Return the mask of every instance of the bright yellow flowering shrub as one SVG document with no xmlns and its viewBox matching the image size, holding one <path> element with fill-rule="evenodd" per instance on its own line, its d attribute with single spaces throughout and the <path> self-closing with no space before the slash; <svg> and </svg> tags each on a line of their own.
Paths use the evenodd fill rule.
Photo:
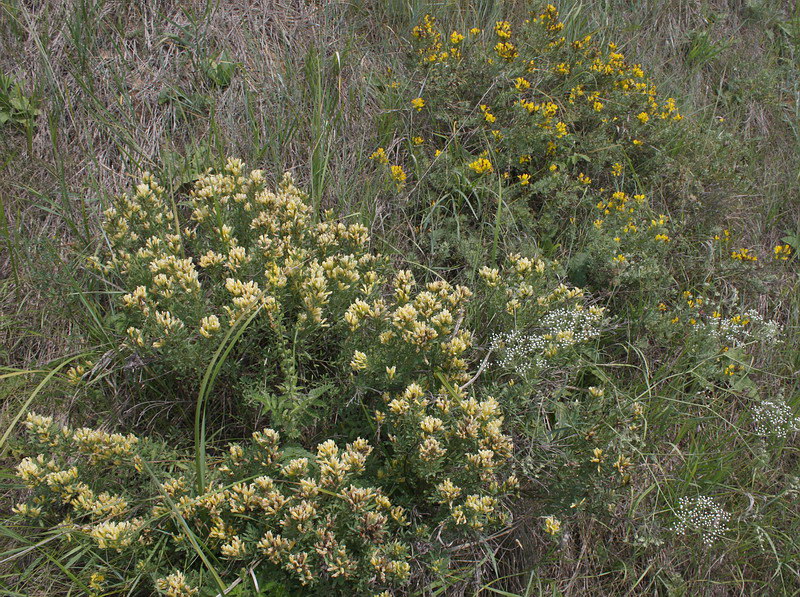
<svg viewBox="0 0 800 597">
<path fill-rule="evenodd" d="M 409 208 L 421 229 L 442 245 L 459 243 L 441 240 L 453 235 L 498 233 L 501 239 L 524 231 L 551 255 L 557 243 L 584 243 L 584 235 L 594 235 L 600 248 L 591 251 L 594 262 L 575 265 L 592 271 L 601 283 L 623 283 L 652 276 L 654 265 L 638 259 L 644 247 L 659 258 L 672 242 L 667 219 L 643 198 L 642 190 L 662 169 L 661 138 L 674 132 L 682 118 L 674 98 L 662 97 L 641 66 L 626 59 L 614 43 L 602 47 L 590 35 L 567 40 L 556 8 L 549 4 L 520 21 L 497 21 L 494 27 L 458 39 L 454 45 L 433 15 L 426 15 L 412 33 L 418 62 L 409 93 L 414 94 L 416 77 L 425 97 L 425 114 L 407 109 L 408 121 L 394 133 L 402 140 L 407 162 L 416 166 L 408 175 L 413 191 Z M 422 144 L 411 143 L 414 137 L 430 140 Z M 603 238 L 589 224 L 595 220 Z M 453 221 L 462 223 L 456 233 Z M 572 226 L 559 225 L 568 218 Z"/>
</svg>

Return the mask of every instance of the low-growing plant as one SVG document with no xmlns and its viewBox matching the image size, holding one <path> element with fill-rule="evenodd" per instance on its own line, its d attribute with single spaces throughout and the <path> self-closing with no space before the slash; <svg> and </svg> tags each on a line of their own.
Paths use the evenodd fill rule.
<svg viewBox="0 0 800 597">
<path fill-rule="evenodd" d="M 104 213 L 108 247 L 101 258 L 93 257 L 89 263 L 101 274 L 117 279 L 126 290 L 121 297 L 120 327 L 128 333 L 121 349 L 156 370 L 158 375 L 170 374 L 194 393 L 220 342 L 258 308 L 259 316 L 249 324 L 223 377 L 252 390 L 248 394 L 266 405 L 271 404 L 260 389 L 265 379 L 281 383 L 282 393 L 294 401 L 306 390 L 312 397 L 328 381 L 328 370 L 339 363 L 345 327 L 343 317 L 350 304 L 359 297 L 370 297 L 379 290 L 383 260 L 369 252 L 367 228 L 357 223 L 344 225 L 328 216 L 317 222 L 304 194 L 286 176 L 276 193 L 268 190 L 261 170 L 244 173 L 241 161 L 231 159 L 221 173 L 208 172 L 195 182 L 186 202 L 180 205 L 147 173 L 132 195 L 120 198 Z"/>
<path fill-rule="evenodd" d="M 8 123 L 19 126 L 25 129 L 30 129 L 35 119 L 41 112 L 38 106 L 38 101 L 31 96 L 25 93 L 20 84 L 10 77 L 0 73 L 0 126 Z"/>
<path fill-rule="evenodd" d="M 61 518 L 90 517 L 78 528 L 101 549 L 133 549 L 126 559 L 114 559 L 112 576 L 124 585 L 140 583 L 148 562 L 172 559 L 162 555 L 156 558 L 133 537 L 174 536 L 177 543 L 193 546 L 184 556 L 209 549 L 215 558 L 239 561 L 257 553 L 256 544 L 266 532 L 276 546 L 267 559 L 284 572 L 263 573 L 282 583 L 287 569 L 299 583 L 344 578 L 380 588 L 387 579 L 409 581 L 408 547 L 398 543 L 382 548 L 387 516 L 422 542 L 429 542 L 433 527 L 454 537 L 495 528 L 510 521 L 506 496 L 518 488 L 512 471 L 513 441 L 504 428 L 504 408 L 514 410 L 524 394 L 505 397 L 503 407 L 492 395 L 484 365 L 475 369 L 474 332 L 464 324 L 467 309 L 502 304 L 506 314 L 490 324 L 492 330 L 507 331 L 512 324 L 530 326 L 541 320 L 552 322 L 550 355 L 585 339 L 555 325 L 565 305 L 579 318 L 581 291 L 568 289 L 541 260 L 510 255 L 501 281 L 498 271 L 484 271 L 488 293 L 434 279 L 420 288 L 410 270 L 392 270 L 387 260 L 369 252 L 369 238 L 363 225 L 337 223 L 327 214 L 317 223 L 305 196 L 285 176 L 276 192 L 269 191 L 261 171 L 245 172 L 241 161 L 230 159 L 221 173 L 209 171 L 194 184 L 184 205 L 176 201 L 147 173 L 133 195 L 119 198 L 104 214 L 108 244 L 102 257 L 91 257 L 91 268 L 125 290 L 115 294 L 122 308 L 116 328 L 123 369 L 103 374 L 125 376 L 133 361 L 173 379 L 175 396 L 205 390 L 208 374 L 235 332 L 240 334 L 236 352 L 227 356 L 226 387 L 245 420 L 267 421 L 290 439 L 286 453 L 303 454 L 276 469 L 274 454 L 265 460 L 259 438 L 277 443 L 277 432 L 255 432 L 253 447 L 231 444 L 224 462 L 204 437 L 214 418 L 195 417 L 196 458 L 193 467 L 186 449 L 171 453 L 169 470 L 160 466 L 159 441 L 56 426 L 51 419 L 31 416 L 27 422 L 35 438 L 17 472 L 35 493 L 17 508 L 19 514 Z M 188 576 L 157 576 L 169 570 L 147 572 L 155 586 L 215 580 L 204 556 L 175 566 Z M 352 493 L 360 497 L 381 540 L 365 550 L 371 534 L 336 514 Z M 259 530 L 245 524 L 251 510 L 263 507 L 268 494 L 281 502 L 270 505 L 277 519 Z M 89 361 L 72 366 L 66 377 L 80 389 L 92 387 L 96 366 Z M 333 440 L 321 441 L 314 459 L 308 429 L 333 437 L 350 437 L 352 446 L 340 455 Z M 110 476 L 103 453 L 113 457 L 118 443 L 132 472 Z M 162 485 L 163 511 L 143 517 L 144 505 L 162 498 L 146 480 L 148 475 Z M 280 470 L 280 487 L 301 486 L 298 504 L 272 486 Z M 356 549 L 353 538 L 321 536 L 323 519 L 333 533 L 355 533 L 362 541 Z M 353 469 L 374 485 L 340 486 Z M 295 509 L 305 525 L 281 539 Z M 368 463 L 369 445 L 357 436 L 366 430 L 378 443 L 376 453 Z M 86 436 L 89 461 L 80 462 L 80 442 Z M 322 421 L 319 412 L 341 414 L 342 420 Z M 312 497 L 330 502 L 330 508 L 309 504 Z M 589 309 L 589 319 L 597 321 L 603 310 Z M 215 434 L 230 438 L 233 429 L 218 429 Z M 263 411 L 247 415 L 253 402 Z M 160 540 L 158 550 L 176 549 Z M 104 511 L 96 500 L 116 506 Z"/>
<path fill-rule="evenodd" d="M 26 447 L 33 455 L 20 461 L 16 472 L 32 493 L 13 508 L 16 515 L 38 527 L 56 530 L 60 539 L 84 548 L 76 580 L 95 595 L 113 592 L 148 591 L 166 595 L 196 595 L 209 590 L 224 591 L 251 576 L 254 590 L 269 583 L 294 595 L 304 587 L 311 591 L 329 591 L 347 587 L 362 593 L 408 583 L 411 551 L 401 531 L 409 522 L 403 507 L 394 506 L 381 490 L 362 483 L 367 460 L 373 449 L 365 439 L 357 439 L 341 450 L 331 439 L 317 446 L 315 455 L 298 449 L 281 451 L 279 434 L 270 429 L 254 432 L 249 442 L 230 444 L 225 456 L 215 461 L 203 492 L 195 492 L 191 469 L 165 445 L 131 435 L 112 434 L 89 428 L 73 429 L 55 424 L 51 418 L 30 413 L 25 423 L 30 439 Z"/>
</svg>

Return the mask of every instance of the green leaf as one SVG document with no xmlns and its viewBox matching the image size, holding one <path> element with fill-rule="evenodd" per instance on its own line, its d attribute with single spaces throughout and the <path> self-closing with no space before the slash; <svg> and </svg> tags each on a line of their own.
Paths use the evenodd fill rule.
<svg viewBox="0 0 800 597">
<path fill-rule="evenodd" d="M 800 251 L 800 232 L 792 234 L 788 234 L 781 239 L 781 241 L 788 245 L 792 247 L 795 252 Z"/>
</svg>

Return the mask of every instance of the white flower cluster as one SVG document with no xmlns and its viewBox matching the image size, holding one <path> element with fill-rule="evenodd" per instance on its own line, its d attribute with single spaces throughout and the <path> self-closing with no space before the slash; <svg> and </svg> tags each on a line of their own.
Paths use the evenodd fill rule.
<svg viewBox="0 0 800 597">
<path fill-rule="evenodd" d="M 598 324 L 602 320 L 603 310 L 596 308 L 585 309 L 581 308 L 566 309 L 562 307 L 546 313 L 541 324 L 547 331 L 543 337 L 552 336 L 556 343 L 562 347 L 585 342 L 600 335 Z"/>
<path fill-rule="evenodd" d="M 756 310 L 751 309 L 741 315 L 736 315 L 732 317 L 715 319 L 704 324 L 710 334 L 718 339 L 724 344 L 735 346 L 752 341 L 760 341 L 771 347 L 781 340 L 782 328 L 778 322 L 764 319 Z"/>
<path fill-rule="evenodd" d="M 685 535 L 689 530 L 701 533 L 704 544 L 710 546 L 728 530 L 728 522 L 730 518 L 730 514 L 720 507 L 712 498 L 705 496 L 683 497 L 679 499 L 677 515 L 678 519 L 671 529 L 679 535 Z"/>
<path fill-rule="evenodd" d="M 499 352 L 500 356 L 496 361 L 499 366 L 505 369 L 516 369 L 518 373 L 524 374 L 534 368 L 541 368 L 545 366 L 544 351 L 547 343 L 541 336 L 521 333 L 518 329 L 510 332 L 496 334 L 492 337 L 491 350 Z"/>
<path fill-rule="evenodd" d="M 784 438 L 796 431 L 800 431 L 800 417 L 794 416 L 793 412 L 782 397 L 775 397 L 777 398 L 762 400 L 753 410 L 753 418 L 755 426 L 755 431 L 758 435 Z"/>
<path fill-rule="evenodd" d="M 534 368 L 541 368 L 545 366 L 548 359 L 556 355 L 560 350 L 589 340 L 600 335 L 599 325 L 602 320 L 603 313 L 602 309 L 591 308 L 587 310 L 580 307 L 574 308 L 559 308 L 549 312 L 541 319 L 541 333 L 524 333 L 518 330 L 497 334 L 492 337 L 491 349 L 500 353 L 497 363 L 501 368 L 514 369 L 522 375 Z"/>
</svg>

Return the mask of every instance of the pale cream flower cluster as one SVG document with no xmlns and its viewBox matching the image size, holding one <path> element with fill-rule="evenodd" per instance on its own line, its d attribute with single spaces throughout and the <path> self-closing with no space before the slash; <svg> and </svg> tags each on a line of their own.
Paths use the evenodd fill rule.
<svg viewBox="0 0 800 597">
<path fill-rule="evenodd" d="M 52 418 L 30 413 L 24 423 L 34 443 L 44 449 L 43 453 L 22 459 L 15 472 L 34 495 L 13 508 L 15 515 L 28 518 L 45 517 L 50 524 L 58 524 L 69 536 L 87 538 L 98 549 L 133 555 L 157 542 L 170 541 L 174 550 L 183 550 L 187 531 L 175 518 L 176 511 L 200 542 L 223 560 L 248 564 L 266 559 L 296 578 L 303 585 L 314 586 L 327 579 L 364 580 L 377 592 L 407 581 L 411 571 L 408 546 L 395 539 L 399 529 L 409 524 L 406 509 L 393 503 L 381 489 L 365 485 L 362 480 L 373 447 L 361 437 L 341 448 L 331 439 L 318 444 L 315 454 L 286 459 L 280 447 L 280 435 L 271 429 L 254 432 L 250 442 L 230 444 L 224 460 L 210 462 L 210 481 L 201 495 L 185 476 L 168 476 L 155 487 L 144 474 L 129 490 L 137 493 L 135 499 L 94 488 L 108 480 L 103 475 L 121 475 L 120 463 L 133 473 L 156 469 L 157 463 L 144 463 L 138 438 L 88 429 L 73 430 L 58 426 Z M 188 596 L 198 594 L 183 573 L 173 572 L 155 581 L 156 588 L 166 595 Z"/>
<path fill-rule="evenodd" d="M 295 187 L 290 175 L 285 175 L 275 191 L 268 190 L 263 172 L 256 169 L 246 175 L 242 161 L 231 158 L 221 172 L 208 171 L 196 180 L 189 194 L 190 217 L 187 225 L 180 224 L 180 214 L 160 185 L 147 172 L 133 194 L 116 200 L 114 206 L 104 212 L 104 227 L 112 249 L 105 261 L 92 257 L 89 265 L 106 275 L 114 273 L 122 277 L 129 291 L 120 298 L 131 325 L 127 326 L 128 343 L 139 350 L 196 345 L 202 353 L 210 352 L 201 346 L 260 308 L 271 321 L 283 318 L 302 329 L 326 328 L 341 319 L 343 310 L 357 297 L 372 294 L 380 280 L 375 268 L 380 259 L 368 251 L 369 237 L 363 224 L 343 224 L 327 217 L 318 222 L 305 194 Z"/>
</svg>

